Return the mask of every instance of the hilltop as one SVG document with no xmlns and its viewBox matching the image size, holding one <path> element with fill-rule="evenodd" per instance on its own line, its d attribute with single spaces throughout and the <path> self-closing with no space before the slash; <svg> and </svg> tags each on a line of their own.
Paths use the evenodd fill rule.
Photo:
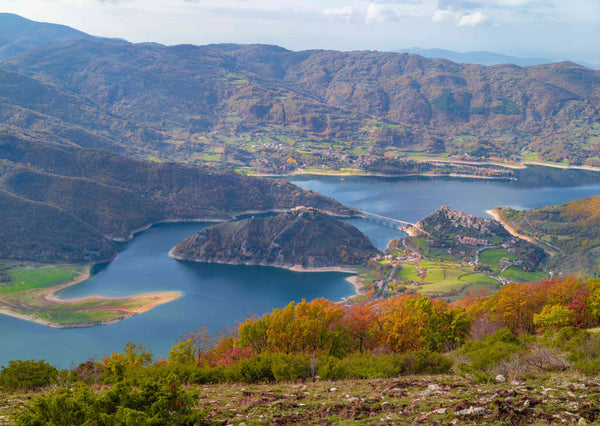
<svg viewBox="0 0 600 426">
<path fill-rule="evenodd" d="M 379 253 L 366 236 L 353 226 L 316 209 L 306 209 L 302 208 L 270 217 L 257 217 L 240 221 L 221 224 L 203 229 L 180 243 L 171 251 L 171 255 L 180 260 L 203 262 L 273 266 L 300 270 L 333 268 L 366 264 L 369 258 Z"/>
<path fill-rule="evenodd" d="M 95 37 L 81 31 L 62 25 L 32 21 L 15 14 L 7 13 L 0 13 L 0 59 L 4 59 L 48 43 L 68 40 L 87 39 L 96 39 L 108 42 L 126 42 L 123 40 Z"/>
</svg>

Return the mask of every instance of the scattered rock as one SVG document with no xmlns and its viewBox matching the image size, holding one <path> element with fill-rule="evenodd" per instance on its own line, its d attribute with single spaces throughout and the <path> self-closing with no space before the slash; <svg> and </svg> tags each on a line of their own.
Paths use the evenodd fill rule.
<svg viewBox="0 0 600 426">
<path fill-rule="evenodd" d="M 455 415 L 460 416 L 480 416 L 491 413 L 491 412 L 483 407 L 475 407 L 471 406 L 469 409 L 465 409 L 455 412 Z"/>
<path fill-rule="evenodd" d="M 329 389 L 329 392 L 336 392 L 338 389 L 339 388 L 333 387 Z"/>
<path fill-rule="evenodd" d="M 428 416 L 427 414 L 423 414 L 419 416 L 418 416 L 413 420 L 412 424 L 418 424 L 427 422 L 428 418 Z"/>
<path fill-rule="evenodd" d="M 429 396 L 432 392 L 431 390 L 427 389 L 422 392 L 421 393 L 421 397 L 425 397 Z"/>
<path fill-rule="evenodd" d="M 428 390 L 429 390 L 433 392 L 438 391 L 442 388 L 438 385 L 436 384 L 431 384 L 429 385 L 428 386 Z"/>
</svg>

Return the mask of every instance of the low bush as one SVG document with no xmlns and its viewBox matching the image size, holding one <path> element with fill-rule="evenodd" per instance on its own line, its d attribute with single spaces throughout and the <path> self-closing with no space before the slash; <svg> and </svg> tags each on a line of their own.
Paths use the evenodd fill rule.
<svg viewBox="0 0 600 426">
<path fill-rule="evenodd" d="M 523 347 L 517 336 L 508 329 L 504 328 L 489 336 L 484 337 L 481 341 L 469 341 L 464 344 L 460 350 L 460 354 L 468 359 L 473 368 L 479 370 L 489 371 L 500 362 L 508 360 L 513 355 L 520 351 Z"/>
<path fill-rule="evenodd" d="M 121 381 L 103 393 L 95 394 L 88 386 L 81 384 L 71 389 L 63 389 L 36 397 L 17 418 L 19 424 L 30 426 L 56 424 L 73 425 L 77 424 L 130 425 L 193 425 L 202 421 L 204 413 L 192 410 L 198 397 L 197 392 L 184 390 L 175 374 L 170 374 L 167 378 L 159 380 L 145 380 L 138 387 L 127 381 Z"/>
<path fill-rule="evenodd" d="M 42 360 L 18 360 L 9 362 L 8 366 L 2 368 L 0 372 L 0 388 L 6 391 L 23 391 L 39 389 L 54 383 L 58 376 L 59 371 L 54 367 Z"/>
<path fill-rule="evenodd" d="M 382 355 L 362 354 L 356 353 L 342 359 L 338 359 L 333 357 L 323 357 L 319 358 L 319 362 L 318 373 L 321 378 L 326 379 L 370 378 L 385 377 L 396 377 L 404 371 L 404 361 L 400 355 Z"/>
</svg>

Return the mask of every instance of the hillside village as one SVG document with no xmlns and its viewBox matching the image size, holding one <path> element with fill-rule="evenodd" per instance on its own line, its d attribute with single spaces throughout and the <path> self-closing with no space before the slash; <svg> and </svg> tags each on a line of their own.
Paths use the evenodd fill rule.
<svg viewBox="0 0 600 426">
<path fill-rule="evenodd" d="M 506 231 L 498 221 L 487 218 L 483 218 L 452 210 L 447 206 L 443 206 L 431 215 L 410 226 L 403 227 L 409 236 L 391 241 L 386 252 L 371 259 L 372 270 L 366 275 L 370 281 L 366 280 L 366 289 L 378 297 L 386 297 L 407 291 L 417 292 L 452 299 L 471 291 L 485 289 L 493 291 L 502 285 L 517 281 L 530 281 L 547 277 L 540 266 L 546 254 L 541 249 L 532 244 L 514 237 Z"/>
</svg>

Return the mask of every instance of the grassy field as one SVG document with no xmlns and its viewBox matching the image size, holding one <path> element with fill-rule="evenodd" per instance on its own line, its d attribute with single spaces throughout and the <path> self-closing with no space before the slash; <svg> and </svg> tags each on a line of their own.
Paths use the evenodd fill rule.
<svg viewBox="0 0 600 426">
<path fill-rule="evenodd" d="M 516 267 L 510 267 L 500 274 L 500 276 L 508 279 L 515 282 L 530 282 L 539 281 L 548 278 L 547 274 L 543 272 L 528 272 L 523 270 Z"/>
<path fill-rule="evenodd" d="M 90 323 L 113 322 L 149 309 L 156 305 L 173 300 L 178 296 L 174 293 L 164 293 L 153 295 L 139 295 L 126 298 L 108 299 L 93 297 L 70 301 L 54 301 L 47 296 L 60 287 L 79 279 L 85 278 L 87 271 L 87 266 L 79 265 L 56 265 L 52 266 L 29 263 L 19 263 L 0 261 L 0 268 L 5 275 L 11 278 L 0 284 L 0 307 L 20 315 L 59 326 L 89 325 Z"/>
<path fill-rule="evenodd" d="M 477 287 L 485 287 L 493 290 L 497 289 L 499 285 L 499 281 L 486 275 L 485 273 L 476 273 L 472 271 L 472 267 L 449 261 L 448 262 L 432 260 L 427 260 L 416 262 L 405 262 L 398 270 L 395 277 L 397 281 L 418 283 L 418 290 L 420 293 L 433 295 L 441 295 L 445 294 L 450 295 L 454 298 L 459 298 Z M 419 276 L 417 267 L 425 271 L 423 277 Z"/>
<path fill-rule="evenodd" d="M 70 282 L 84 272 L 82 266 L 62 265 L 52 267 L 16 267 L 8 270 L 8 274 L 12 277 L 13 281 L 7 284 L 3 283 L 0 287 L 0 294 L 8 294 L 22 292 L 32 289 L 37 289 L 54 286 Z"/>
<path fill-rule="evenodd" d="M 507 259 L 511 262 L 515 260 L 515 254 L 509 253 L 507 249 L 499 248 L 497 249 L 490 249 L 481 251 L 479 257 L 479 261 L 480 263 L 489 267 L 495 272 L 497 273 L 506 265 L 501 262 L 502 259 Z"/>
</svg>

